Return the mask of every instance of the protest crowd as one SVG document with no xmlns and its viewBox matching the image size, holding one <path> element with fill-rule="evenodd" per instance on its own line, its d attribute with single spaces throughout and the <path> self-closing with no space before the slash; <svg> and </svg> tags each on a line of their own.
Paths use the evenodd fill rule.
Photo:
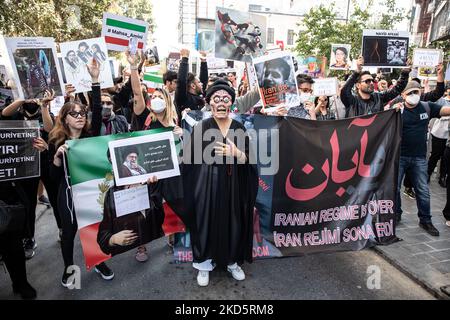
<svg viewBox="0 0 450 320">
<path fill-rule="evenodd" d="M 120 75 L 112 79 L 103 78 L 105 54 L 99 46 L 88 54 L 83 49 L 69 54 L 72 68 L 84 68 L 88 75 L 89 88 L 81 91 L 68 81 L 64 86 L 63 101 L 57 113 L 51 111 L 57 95 L 44 65 L 30 63 L 27 85 L 17 78 L 24 88 L 39 88 L 40 95 L 15 97 L 0 110 L 1 129 L 10 121 L 37 121 L 40 133 L 31 142 L 40 160 L 39 176 L 0 180 L 0 255 L 10 275 L 13 291 L 25 299 L 34 299 L 38 292 L 27 280 L 26 261 L 34 257 L 38 244 L 35 240 L 36 208 L 38 203 L 52 208 L 58 229 L 53 230 L 58 234 L 61 250 L 61 284 L 69 289 L 73 284 L 73 265 L 81 262 L 74 261 L 74 247 L 82 212 L 78 211 L 73 190 L 69 142 L 105 136 L 125 134 L 129 137 L 137 137 L 142 131 L 169 132 L 183 145 L 183 159 L 190 158 L 191 162 L 181 163 L 179 175 L 183 176 L 184 202 L 179 205 L 187 210 L 179 216 L 190 232 L 194 267 L 198 272 L 197 281 L 200 286 L 208 286 L 210 272 L 216 267 L 225 268 L 238 282 L 245 279 L 243 262 L 251 262 L 254 227 L 254 209 L 259 183 L 257 170 L 251 161 L 251 151 L 245 125 L 233 119 L 235 115 L 243 114 L 265 117 L 306 119 L 300 121 L 336 122 L 355 117 L 370 116 L 385 111 L 400 114 L 402 125 L 399 160 L 385 159 L 395 164 L 398 175 L 394 209 L 396 224 L 402 223 L 401 193 L 417 200 L 419 226 L 432 236 L 440 236 L 431 219 L 429 182 L 440 160 L 440 167 L 437 179 L 442 187 L 447 189 L 447 203 L 442 212 L 450 229 L 450 184 L 446 181 L 450 173 L 450 147 L 449 130 L 450 108 L 450 84 L 444 81 L 445 68 L 442 62 L 436 65 L 437 81 L 433 88 L 427 87 L 428 82 L 413 75 L 411 59 L 403 63 L 398 81 L 387 80 L 382 73 L 373 74 L 364 68 L 367 59 L 362 55 L 356 58 L 356 67 L 352 70 L 350 64 L 337 61 L 332 66 L 341 68 L 346 80 L 333 82 L 336 88 L 335 94 L 316 94 L 321 80 L 295 71 L 291 56 L 286 60 L 268 54 L 263 62 L 254 61 L 259 84 L 251 86 L 247 70 L 239 79 L 233 73 L 209 76 L 206 52 L 199 52 L 199 75 L 189 72 L 190 60 L 195 60 L 190 50 L 182 48 L 176 71 L 166 69 L 162 77 L 163 85 L 150 89 L 144 80 L 149 58 L 131 42 L 121 50 L 127 62 Z M 161 178 L 150 174 L 141 183 L 117 184 L 118 180 L 147 174 L 141 150 L 124 145 L 124 156 L 114 174 L 116 180 L 104 191 L 101 206 L 103 215 L 96 240 L 102 252 L 111 256 L 134 249 L 136 261 L 145 262 L 150 258 L 145 243 L 167 235 L 166 244 L 173 248 L 176 235 L 165 233 L 163 229 L 168 189 L 175 188 L 174 180 Z M 139 187 L 148 199 L 146 207 L 126 215 L 119 214 L 116 193 L 128 191 Z M 208 129 L 220 130 L 221 135 L 213 144 L 214 159 L 231 159 L 226 164 L 205 161 L 195 162 L 196 153 L 209 151 L 201 135 Z M 114 273 L 104 261 L 94 265 L 94 270 L 105 280 L 114 279 Z M 191 132 L 185 132 L 183 122 L 194 118 L 192 112 L 211 113 L 209 118 L 199 119 Z M 295 86 L 282 94 L 278 89 L 278 102 L 263 95 L 283 84 L 290 87 L 288 77 Z M 14 80 L 1 79 L 1 89 L 14 90 Z M 7 154 L 8 138 L 2 135 L 0 153 Z M 339 47 L 335 51 L 338 56 L 349 56 L 347 48 Z M 113 166 L 119 155 L 108 152 L 107 157 Z M 243 139 L 230 135 L 230 131 L 243 133 Z M 431 156 L 427 156 L 428 136 L 431 141 Z M 83 57 L 87 63 L 77 65 Z M 297 141 L 291 140 L 293 149 Z M 102 85 L 111 82 L 110 88 Z"/>
</svg>

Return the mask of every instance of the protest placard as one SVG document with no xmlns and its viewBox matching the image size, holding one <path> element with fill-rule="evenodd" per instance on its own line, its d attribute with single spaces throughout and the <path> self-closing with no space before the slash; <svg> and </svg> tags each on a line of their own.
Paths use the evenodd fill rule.
<svg viewBox="0 0 450 320">
<path fill-rule="evenodd" d="M 350 55 L 351 45 L 347 44 L 332 44 L 331 47 L 330 70 L 343 70 L 347 69 L 351 67 Z"/>
<path fill-rule="evenodd" d="M 147 184 L 142 186 L 134 187 L 114 192 L 114 200 L 116 213 L 116 217 L 120 217 L 130 213 L 137 212 L 150 208 L 148 189 Z"/>
<path fill-rule="evenodd" d="M 39 125 L 38 121 L 4 120 L 0 122 L 0 182 L 4 181 L 36 177 L 40 177 L 40 158 L 39 151 L 33 147 L 33 140 L 39 137 Z"/>
<path fill-rule="evenodd" d="M 251 62 L 252 58 L 263 55 L 266 47 L 266 31 L 267 21 L 266 17 L 259 15 L 220 7 L 216 7 L 215 35 L 215 56 L 218 58 Z"/>
<path fill-rule="evenodd" d="M 15 98 L 26 99 L 43 98 L 45 91 L 51 89 L 55 91 L 55 95 L 63 95 L 64 91 L 61 72 L 58 64 L 54 39 L 41 37 L 17 38 L 7 38 L 0 36 L 0 52 L 2 52 L 2 61 L 0 61 L 6 68 L 7 74 L 13 76 L 11 86 Z"/>
<path fill-rule="evenodd" d="M 314 80 L 313 91 L 313 95 L 316 96 L 333 96 L 337 95 L 338 87 L 338 79 L 336 78 L 320 78 L 322 79 L 318 79 Z"/>
<path fill-rule="evenodd" d="M 407 63 L 407 57 L 409 46 L 409 33 L 405 31 L 373 30 L 363 30 L 362 45 L 362 54 L 364 58 L 364 66 L 371 67 L 400 68 L 406 67 Z"/>
<path fill-rule="evenodd" d="M 144 21 L 111 14 L 105 12 L 103 15 L 103 22 L 101 35 L 105 37 L 105 40 L 108 50 L 124 52 L 128 47 L 130 38 L 137 38 L 138 41 L 137 46 L 138 49 L 145 49 L 147 39 L 148 27 L 148 23 Z"/>
<path fill-rule="evenodd" d="M 254 67 L 257 75 L 261 98 L 264 107 L 269 106 L 280 106 L 280 105 L 288 107 L 298 106 L 300 104 L 295 74 L 292 57 L 290 53 L 285 51 L 275 52 L 275 53 L 260 57 L 253 60 Z"/>
<path fill-rule="evenodd" d="M 418 49 L 414 49 L 413 58 L 413 66 L 422 67 L 429 67 L 427 68 L 435 67 L 440 63 L 442 62 L 442 52 L 441 50 L 429 49 L 424 49 L 420 48 Z"/>
<path fill-rule="evenodd" d="M 296 74 L 306 74 L 313 78 L 320 78 L 325 76 L 327 58 L 318 56 L 310 56 L 305 58 L 297 56 L 294 61 L 297 61 L 297 69 Z"/>
<path fill-rule="evenodd" d="M 113 79 L 107 50 L 104 37 L 98 37 L 100 38 L 87 39 L 76 41 L 61 43 L 60 42 L 61 56 L 63 63 L 66 81 L 74 86 L 76 90 L 75 93 L 86 92 L 91 91 L 92 84 L 91 77 L 88 71 L 87 65 L 91 64 L 94 59 L 99 65 L 100 71 L 99 80 L 101 89 L 113 87 Z"/>
<path fill-rule="evenodd" d="M 174 138 L 172 132 L 165 132 L 147 136 L 125 139 L 109 142 L 109 146 L 116 183 L 116 185 L 120 186 L 145 182 L 151 177 L 155 176 L 161 179 L 179 175 L 178 159 L 175 148 Z"/>
</svg>

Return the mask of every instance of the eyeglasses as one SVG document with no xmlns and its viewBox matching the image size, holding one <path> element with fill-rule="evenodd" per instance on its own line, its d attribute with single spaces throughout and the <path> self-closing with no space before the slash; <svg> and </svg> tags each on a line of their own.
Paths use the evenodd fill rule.
<svg viewBox="0 0 450 320">
<path fill-rule="evenodd" d="M 231 98 L 227 96 L 223 97 L 215 96 L 213 99 L 214 102 L 217 103 L 221 102 L 222 100 L 225 103 L 229 103 L 231 100 Z"/>
<path fill-rule="evenodd" d="M 420 94 L 420 91 L 418 90 L 412 90 L 414 91 L 410 91 L 410 92 L 406 94 L 408 96 L 416 94 L 416 95 Z"/>
<path fill-rule="evenodd" d="M 103 100 L 102 105 L 112 106 L 113 105 L 112 101 L 104 101 Z"/>
<path fill-rule="evenodd" d="M 359 82 L 362 82 L 360 83 L 364 82 L 365 84 L 369 84 L 374 83 L 374 80 L 372 79 L 367 79 Z"/>
<path fill-rule="evenodd" d="M 86 115 L 86 111 L 78 111 L 80 112 L 75 111 L 71 111 L 67 113 L 69 114 L 67 115 L 69 115 L 74 118 L 78 118 L 78 116 L 85 117 Z"/>
<path fill-rule="evenodd" d="M 299 88 L 300 91 L 304 93 L 311 93 L 312 91 L 312 89 L 308 88 Z"/>
</svg>

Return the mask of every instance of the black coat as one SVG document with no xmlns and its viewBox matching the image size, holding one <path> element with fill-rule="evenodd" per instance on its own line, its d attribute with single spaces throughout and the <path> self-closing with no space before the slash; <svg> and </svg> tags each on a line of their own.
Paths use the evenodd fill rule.
<svg viewBox="0 0 450 320">
<path fill-rule="evenodd" d="M 118 217 L 116 215 L 114 199 L 114 192 L 124 188 L 113 186 L 107 191 L 104 202 L 104 206 L 103 219 L 99 226 L 97 241 L 102 251 L 106 254 L 116 255 L 124 252 L 164 236 L 162 225 L 164 221 L 164 213 L 162 199 L 157 189 L 149 185 L 148 187 L 150 208 L 145 211 L 145 216 L 140 212 L 133 213 Z M 138 238 L 132 245 L 126 246 L 109 246 L 109 240 L 113 235 L 124 230 L 131 230 L 137 234 Z"/>
</svg>

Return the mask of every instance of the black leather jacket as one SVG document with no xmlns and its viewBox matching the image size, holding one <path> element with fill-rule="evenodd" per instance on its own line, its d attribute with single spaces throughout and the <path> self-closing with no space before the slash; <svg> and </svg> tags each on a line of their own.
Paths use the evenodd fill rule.
<svg viewBox="0 0 450 320">
<path fill-rule="evenodd" d="M 362 99 L 359 95 L 355 95 L 351 92 L 356 82 L 359 75 L 359 72 L 354 72 L 349 78 L 342 89 L 341 95 L 341 99 L 346 109 L 346 118 L 376 113 L 384 110 L 384 106 L 390 101 L 400 95 L 406 86 L 407 84 L 410 71 L 408 69 L 404 69 L 395 86 L 388 90 L 383 92 L 373 92 L 368 100 Z"/>
</svg>

